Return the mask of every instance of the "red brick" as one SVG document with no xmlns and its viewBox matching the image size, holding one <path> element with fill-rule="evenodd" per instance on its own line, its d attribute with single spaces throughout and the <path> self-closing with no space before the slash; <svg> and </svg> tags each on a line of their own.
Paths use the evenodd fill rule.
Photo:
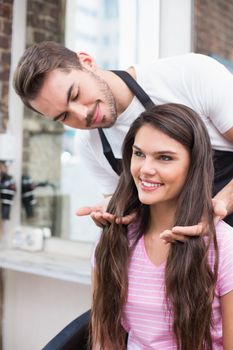
<svg viewBox="0 0 233 350">
<path fill-rule="evenodd" d="M 4 35 L 0 35 L 0 47 L 5 49 L 9 49 L 11 45 L 11 38 L 8 36 Z"/>
<path fill-rule="evenodd" d="M 195 34 L 193 35 L 194 39 L 194 50 L 198 52 L 206 53 L 208 51 L 219 55 L 223 57 L 228 59 L 233 56 L 233 49 L 232 45 L 233 37 L 233 24 L 232 20 L 233 14 L 233 0 L 195 0 L 194 5 L 194 28 Z"/>
<path fill-rule="evenodd" d="M 0 79 L 1 81 L 5 81 L 5 82 L 9 80 L 9 74 L 10 74 L 9 70 L 8 70 L 4 69 L 6 70 L 0 71 Z"/>
<path fill-rule="evenodd" d="M 12 31 L 12 22 L 7 20 L 4 20 L 3 25 L 3 33 L 7 35 L 11 35 Z"/>
</svg>

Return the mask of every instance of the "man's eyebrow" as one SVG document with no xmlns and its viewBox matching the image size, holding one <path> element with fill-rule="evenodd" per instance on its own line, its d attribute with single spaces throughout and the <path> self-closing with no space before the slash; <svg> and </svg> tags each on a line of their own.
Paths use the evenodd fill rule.
<svg viewBox="0 0 233 350">
<path fill-rule="evenodd" d="M 74 85 L 74 82 L 70 87 L 67 92 L 67 106 L 69 102 L 70 101 L 71 95 Z M 53 121 L 56 121 L 60 119 L 60 117 L 66 112 L 63 112 L 58 115 L 52 118 Z"/>
</svg>

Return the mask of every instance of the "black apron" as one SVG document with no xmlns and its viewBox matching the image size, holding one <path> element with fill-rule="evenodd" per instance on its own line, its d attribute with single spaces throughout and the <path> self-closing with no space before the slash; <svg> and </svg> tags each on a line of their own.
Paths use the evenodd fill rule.
<svg viewBox="0 0 233 350">
<path fill-rule="evenodd" d="M 228 183 L 232 180 L 233 176 L 233 152 L 226 151 L 222 151 L 214 150 L 214 154 L 213 161 L 214 159 L 215 176 L 213 190 L 213 196 L 217 193 Z M 134 94 L 146 109 L 152 108 L 155 104 L 131 75 L 125 71 L 112 71 L 117 75 L 125 82 L 128 87 Z M 120 175 L 122 168 L 121 163 L 121 159 L 116 159 L 113 153 L 110 145 L 102 129 L 98 129 L 99 134 L 100 136 L 104 154 L 110 165 L 115 172 Z M 226 222 L 233 227 L 233 214 L 229 214 L 224 220 Z"/>
<path fill-rule="evenodd" d="M 213 156 L 215 172 L 213 191 L 213 195 L 217 194 L 220 190 L 232 180 L 233 176 L 233 152 L 228 151 L 224 151 L 214 150 L 214 156 Z M 233 213 L 229 215 L 223 220 L 226 222 L 230 225 L 233 226 Z"/>
</svg>

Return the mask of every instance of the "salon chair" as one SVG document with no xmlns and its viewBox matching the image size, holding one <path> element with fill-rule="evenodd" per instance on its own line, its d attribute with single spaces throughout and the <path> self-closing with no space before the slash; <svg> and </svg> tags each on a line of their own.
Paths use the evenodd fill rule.
<svg viewBox="0 0 233 350">
<path fill-rule="evenodd" d="M 89 332 L 90 314 L 90 310 L 89 310 L 74 320 L 70 323 L 63 329 L 52 339 L 49 342 L 42 350 L 87 350 Z"/>
</svg>

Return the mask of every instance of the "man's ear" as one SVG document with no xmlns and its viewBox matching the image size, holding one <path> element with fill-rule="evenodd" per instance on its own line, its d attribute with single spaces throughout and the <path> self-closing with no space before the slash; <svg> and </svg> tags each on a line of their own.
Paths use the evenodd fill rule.
<svg viewBox="0 0 233 350">
<path fill-rule="evenodd" d="M 95 70 L 97 67 L 94 59 L 88 54 L 84 52 L 78 52 L 77 55 L 79 59 L 81 62 L 81 63 L 84 67 L 85 68 L 91 70 Z"/>
</svg>

